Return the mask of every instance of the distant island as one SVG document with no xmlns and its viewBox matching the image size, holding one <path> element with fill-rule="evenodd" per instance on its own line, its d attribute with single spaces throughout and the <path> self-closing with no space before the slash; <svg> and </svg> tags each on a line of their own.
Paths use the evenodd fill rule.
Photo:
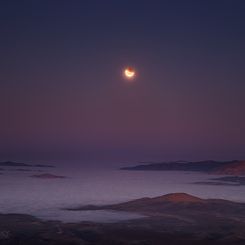
<svg viewBox="0 0 245 245">
<path fill-rule="evenodd" d="M 193 218 L 193 213 L 196 216 L 206 214 L 208 215 L 223 216 L 239 217 L 245 220 L 245 203 L 239 203 L 221 199 L 204 199 L 185 193 L 172 193 L 152 198 L 146 197 L 118 204 L 96 206 L 94 205 L 89 205 L 76 208 L 68 209 L 69 210 L 112 210 L 134 212 L 144 214 L 149 216 L 153 216 L 170 215 L 170 214 L 181 217 L 182 216 L 189 216 Z"/>
<path fill-rule="evenodd" d="M 201 181 L 195 182 L 192 184 L 207 185 L 212 185 L 235 186 L 241 186 L 245 185 L 245 177 L 235 176 L 227 176 L 223 177 L 210 179 L 207 181 Z"/>
<path fill-rule="evenodd" d="M 3 161 L 5 162 L 0 162 L 0 166 L 11 167 L 32 167 L 47 168 L 45 167 L 49 168 L 53 168 L 55 166 L 50 165 L 38 164 L 29 164 L 20 162 L 8 161 Z"/>
<path fill-rule="evenodd" d="M 190 234 L 196 238 L 196 242 L 194 241 L 183 240 L 176 243 L 171 242 L 166 244 L 220 244 L 232 245 L 237 244 L 244 244 L 245 240 L 244 230 L 245 228 L 245 204 L 221 199 L 204 199 L 185 193 L 171 193 L 153 198 L 146 197 L 118 204 L 95 206 L 97 205 L 88 205 L 75 208 L 71 208 L 66 210 L 78 211 L 93 210 L 107 210 L 129 212 L 138 213 L 145 216 L 140 219 L 132 220 L 119 226 L 120 231 L 124 230 L 133 230 L 136 234 L 138 230 L 141 234 L 147 234 L 150 236 L 149 232 L 153 232 L 155 237 L 157 237 L 160 231 L 163 235 L 166 231 L 177 237 L 182 234 Z M 117 224 L 114 224 L 110 230 L 116 230 Z M 162 244 L 164 243 L 148 242 L 151 244 Z"/>
<path fill-rule="evenodd" d="M 151 163 L 151 162 L 131 167 L 125 167 L 121 168 L 121 170 L 150 171 L 185 171 L 204 172 L 212 174 L 223 175 L 245 175 L 245 161 L 238 160 L 228 161 L 218 161 L 209 160 L 205 161 L 200 161 L 196 162 L 186 161 L 164 162 L 156 163 Z"/>
<path fill-rule="evenodd" d="M 30 177 L 34 178 L 47 179 L 60 179 L 67 178 L 66 176 L 62 176 L 51 174 L 46 173 L 44 174 L 38 174 L 30 176 Z"/>
</svg>

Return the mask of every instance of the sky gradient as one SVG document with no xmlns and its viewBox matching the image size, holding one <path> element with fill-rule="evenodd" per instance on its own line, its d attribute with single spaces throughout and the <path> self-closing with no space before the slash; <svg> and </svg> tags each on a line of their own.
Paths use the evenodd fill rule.
<svg viewBox="0 0 245 245">
<path fill-rule="evenodd" d="M 241 0 L 183 1 L 99 1 L 57 0 L 17 1 L 5 0 L 0 2 L 0 89 L 0 159 L 5 160 L 53 161 L 70 160 L 80 161 L 82 165 L 91 162 L 121 162 L 157 160 L 245 159 L 245 47 L 245 2 Z M 122 77 L 122 69 L 127 66 L 133 66 L 137 71 L 137 77 L 134 82 L 129 83 Z"/>
</svg>

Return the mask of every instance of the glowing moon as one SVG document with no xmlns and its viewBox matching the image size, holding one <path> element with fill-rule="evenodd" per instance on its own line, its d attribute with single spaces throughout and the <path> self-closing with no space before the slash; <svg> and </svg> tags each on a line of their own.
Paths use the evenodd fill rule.
<svg viewBox="0 0 245 245">
<path fill-rule="evenodd" d="M 133 68 L 129 67 L 124 70 L 124 74 L 127 79 L 133 79 L 135 76 L 135 70 Z"/>
</svg>

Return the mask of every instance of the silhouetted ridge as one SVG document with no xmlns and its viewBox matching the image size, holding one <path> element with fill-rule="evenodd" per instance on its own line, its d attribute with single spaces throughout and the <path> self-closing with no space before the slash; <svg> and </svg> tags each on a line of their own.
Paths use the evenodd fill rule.
<svg viewBox="0 0 245 245">
<path fill-rule="evenodd" d="M 240 161 L 236 160 L 230 161 L 220 161 L 206 160 L 208 161 L 190 162 L 181 161 L 171 162 L 151 163 L 129 167 L 125 167 L 121 168 L 121 170 L 150 171 L 187 171 L 204 172 L 212 174 L 219 174 L 240 175 L 245 175 L 245 161 Z"/>
<path fill-rule="evenodd" d="M 44 168 L 48 168 L 55 167 L 51 165 L 37 164 L 33 164 L 35 165 L 20 162 L 8 161 L 3 161 L 5 162 L 0 162 L 0 166 L 11 167 L 35 167 Z"/>
<path fill-rule="evenodd" d="M 46 173 L 44 174 L 40 174 L 29 176 L 34 178 L 49 179 L 57 179 L 66 178 L 66 176 L 62 176 L 51 174 Z"/>
<path fill-rule="evenodd" d="M 172 194 L 168 194 L 158 197 L 152 198 L 151 200 L 167 201 L 172 202 L 182 203 L 185 202 L 200 202 L 204 201 L 203 199 L 184 193 L 170 193 Z"/>
<path fill-rule="evenodd" d="M 242 161 L 238 161 L 221 167 L 213 173 L 216 173 L 214 174 L 231 175 L 245 175 L 245 162 L 244 160 Z"/>
<path fill-rule="evenodd" d="M 6 161 L 4 162 L 0 162 L 0 166 L 7 166 L 16 167 L 14 166 L 18 167 L 22 167 L 20 166 L 27 167 L 31 167 L 32 165 L 24 163 L 15 162 L 11 161 Z"/>
<path fill-rule="evenodd" d="M 239 203 L 221 199 L 204 199 L 185 193 L 173 193 L 151 198 L 148 197 L 117 204 L 97 206 L 93 205 L 84 206 L 76 208 L 71 208 L 67 210 L 113 210 L 133 212 L 153 217 L 161 217 L 172 216 L 178 219 L 188 218 L 192 219 L 193 218 L 199 220 L 199 218 L 202 219 L 207 216 L 224 217 L 228 216 L 233 218 L 235 217 L 245 219 L 245 203 Z"/>
</svg>

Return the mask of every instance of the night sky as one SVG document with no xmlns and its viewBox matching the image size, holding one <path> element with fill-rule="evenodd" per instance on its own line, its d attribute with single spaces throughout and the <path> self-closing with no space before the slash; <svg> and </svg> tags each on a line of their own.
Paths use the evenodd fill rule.
<svg viewBox="0 0 245 245">
<path fill-rule="evenodd" d="M 133 161 L 162 160 L 245 159 L 245 0 L 178 0 L 146 1 L 118 0 L 111 1 L 93 0 L 28 0 L 19 1 L 1 0 L 0 8 L 0 160 L 37 161 L 77 161 L 83 164 L 91 162 L 127 163 Z M 125 80 L 122 74 L 123 69 L 128 66 L 135 67 L 138 76 L 131 82 Z"/>
</svg>

